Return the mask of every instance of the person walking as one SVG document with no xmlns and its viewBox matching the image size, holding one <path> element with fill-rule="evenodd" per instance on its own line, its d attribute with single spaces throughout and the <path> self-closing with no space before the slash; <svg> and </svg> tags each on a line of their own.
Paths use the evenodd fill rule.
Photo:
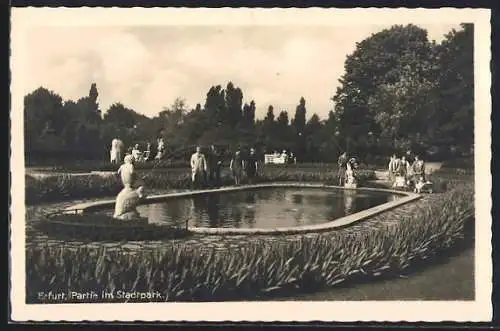
<svg viewBox="0 0 500 331">
<path fill-rule="evenodd" d="M 207 159 L 208 163 L 209 175 L 210 184 L 216 187 L 220 187 L 221 175 L 222 159 L 220 153 L 219 153 L 214 145 L 211 145 L 210 150 L 207 156 L 208 160 Z"/>
<path fill-rule="evenodd" d="M 235 183 L 237 186 L 241 184 L 241 181 L 243 169 L 243 160 L 241 156 L 241 153 L 238 149 L 233 156 L 230 162 L 230 169 L 232 173 Z"/>
<path fill-rule="evenodd" d="M 193 188 L 197 188 L 203 185 L 206 174 L 207 168 L 207 163 L 204 155 L 201 151 L 201 147 L 197 145 L 195 153 L 192 154 L 190 162 L 192 174 L 192 182 Z"/>
<path fill-rule="evenodd" d="M 251 147 L 250 152 L 245 161 L 244 164 L 246 175 L 249 181 L 249 184 L 253 184 L 257 176 L 258 170 L 258 158 L 253 147 L 252 149 Z"/>
<path fill-rule="evenodd" d="M 348 161 L 347 154 L 346 152 L 343 152 L 338 159 L 338 182 L 339 186 L 344 186 L 345 182 L 347 166 Z"/>
</svg>

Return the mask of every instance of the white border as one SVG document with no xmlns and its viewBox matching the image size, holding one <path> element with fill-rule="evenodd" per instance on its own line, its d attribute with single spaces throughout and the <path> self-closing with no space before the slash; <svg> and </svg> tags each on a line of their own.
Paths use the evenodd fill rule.
<svg viewBox="0 0 500 331">
<path fill-rule="evenodd" d="M 61 321 L 135 321 L 340 321 L 346 322 L 357 321 L 490 321 L 492 317 L 491 297 L 492 285 L 491 240 L 491 176 L 490 165 L 491 151 L 490 40 L 490 10 L 486 9 L 318 9 L 235 9 L 133 8 L 129 9 L 107 8 L 12 8 L 11 51 L 12 95 L 11 122 L 12 126 L 11 165 L 12 172 L 11 271 L 11 289 L 12 319 L 16 321 Z M 475 270 L 476 300 L 471 302 L 405 301 L 363 302 L 271 302 L 203 303 L 83 304 L 25 305 L 24 171 L 23 138 L 23 95 L 22 91 L 23 63 L 23 53 L 37 51 L 28 49 L 23 42 L 23 36 L 27 28 L 44 25 L 60 26 L 167 25 L 291 25 L 334 25 L 341 26 L 358 25 L 369 24 L 451 23 L 470 22 L 475 24 L 475 125 L 476 233 Z"/>
</svg>

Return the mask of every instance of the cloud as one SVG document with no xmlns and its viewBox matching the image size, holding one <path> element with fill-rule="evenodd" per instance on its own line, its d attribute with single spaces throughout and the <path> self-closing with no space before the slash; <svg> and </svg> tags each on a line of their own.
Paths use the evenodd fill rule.
<svg viewBox="0 0 500 331">
<path fill-rule="evenodd" d="M 338 80 L 342 74 L 346 56 L 354 51 L 355 43 L 386 27 L 365 25 L 356 27 L 340 28 L 314 26 L 308 27 L 234 27 L 136 27 L 40 28 L 32 31 L 27 37 L 26 42 L 30 51 L 26 56 L 25 90 L 27 94 L 41 85 L 53 90 L 65 98 L 75 100 L 86 95 L 92 82 L 97 84 L 101 109 L 105 111 L 113 102 L 120 102 L 146 115 L 154 116 L 165 106 L 172 104 L 177 97 L 184 98 L 191 107 L 203 102 L 211 85 L 224 85 L 231 81 L 243 90 L 245 102 L 255 101 L 257 106 L 257 117 L 263 117 L 270 103 L 278 111 L 284 108 L 292 114 L 301 96 L 306 98 L 309 117 L 314 111 L 324 118 L 333 105 L 330 99 L 338 86 Z M 429 38 L 439 40 L 456 25 L 423 26 L 429 30 Z"/>
</svg>

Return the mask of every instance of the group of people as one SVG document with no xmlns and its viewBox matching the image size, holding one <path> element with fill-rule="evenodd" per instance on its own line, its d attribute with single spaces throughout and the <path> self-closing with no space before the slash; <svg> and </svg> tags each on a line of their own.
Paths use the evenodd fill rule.
<svg viewBox="0 0 500 331">
<path fill-rule="evenodd" d="M 425 171 L 425 162 L 416 154 L 412 163 L 404 155 L 399 157 L 395 154 L 393 154 L 390 159 L 388 167 L 389 180 L 393 183 L 393 187 L 414 187 L 417 192 L 428 183 Z"/>
<path fill-rule="evenodd" d="M 419 193 L 427 188 L 431 191 L 432 189 L 432 184 L 426 177 L 425 162 L 417 155 L 414 156 L 413 162 L 410 162 L 405 155 L 398 157 L 396 154 L 392 154 L 388 167 L 389 180 L 392 186 L 396 188 L 413 188 L 415 192 Z M 356 174 L 356 170 L 358 167 L 358 163 L 356 157 L 348 157 L 346 152 L 343 152 L 340 156 L 338 160 L 339 173 L 338 174 L 338 186 L 354 187 L 357 185 Z"/>
<path fill-rule="evenodd" d="M 201 147 L 197 146 L 190 159 L 192 188 L 198 188 L 207 186 L 216 187 L 221 187 L 221 171 L 223 167 L 224 159 L 223 155 L 212 144 L 206 154 L 202 152 Z M 394 153 L 390 159 L 388 167 L 389 180 L 393 187 L 413 187 L 417 192 L 430 183 L 426 178 L 425 163 L 417 154 L 411 164 L 405 155 L 399 157 Z M 255 149 L 251 148 L 245 156 L 239 149 L 232 154 L 229 164 L 229 168 L 235 185 L 240 185 L 245 175 L 249 184 L 254 183 L 261 166 Z M 356 171 L 359 163 L 355 157 L 348 157 L 347 153 L 343 151 L 338 160 L 338 186 L 356 187 L 357 183 Z M 132 179 L 134 172 L 133 163 L 143 160 L 145 156 L 149 157 L 151 150 L 151 144 L 147 144 L 146 154 L 140 152 L 137 143 L 124 158 L 124 163 L 117 172 L 121 175 Z M 113 139 L 111 153 L 111 163 L 117 163 L 122 161 L 123 143 L 120 139 Z M 161 137 L 158 141 L 158 152 L 156 158 L 161 157 L 166 148 Z"/>
<path fill-rule="evenodd" d="M 116 138 L 111 141 L 110 158 L 110 162 L 113 164 L 120 164 L 126 155 L 132 155 L 135 162 L 145 162 L 153 159 L 153 158 L 152 144 L 148 142 L 144 151 L 141 151 L 138 143 L 133 146 L 131 146 L 126 150 L 126 154 L 124 155 L 124 143 L 120 139 Z M 156 154 L 154 157 L 154 159 L 162 159 L 165 154 L 165 144 L 163 138 L 158 138 L 156 146 Z"/>
<path fill-rule="evenodd" d="M 281 158 L 283 159 L 285 164 L 290 164 L 294 163 L 294 165 L 297 161 L 296 157 L 293 152 L 288 153 L 286 150 L 283 150 L 281 154 L 277 151 L 274 152 L 273 156 L 276 158 Z"/>
<path fill-rule="evenodd" d="M 358 167 L 358 160 L 354 157 L 348 158 L 347 153 L 343 152 L 340 156 L 338 160 L 338 164 L 339 170 L 338 174 L 339 186 L 353 185 L 352 186 L 356 185 L 356 175 L 355 171 Z"/>
<path fill-rule="evenodd" d="M 201 150 L 201 146 L 197 146 L 195 151 L 192 155 L 190 161 L 193 187 L 198 188 L 206 185 L 207 183 L 215 187 L 220 187 L 221 183 L 221 172 L 223 164 L 223 158 L 215 146 L 211 145 L 209 150 L 206 156 Z M 233 154 L 230 161 L 229 168 L 233 177 L 235 185 L 240 185 L 244 174 L 245 174 L 250 184 L 254 182 L 258 174 L 259 166 L 259 160 L 254 148 L 251 148 L 249 153 L 245 158 L 239 149 Z"/>
</svg>

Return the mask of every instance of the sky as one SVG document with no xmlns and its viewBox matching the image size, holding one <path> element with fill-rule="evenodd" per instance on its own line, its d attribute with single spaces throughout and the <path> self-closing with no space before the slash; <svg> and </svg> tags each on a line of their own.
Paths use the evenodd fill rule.
<svg viewBox="0 0 500 331">
<path fill-rule="evenodd" d="M 199 103 L 203 106 L 208 89 L 214 85 L 226 86 L 229 81 L 243 90 L 244 102 L 256 101 L 256 118 L 263 118 L 269 105 L 274 105 L 275 111 L 287 110 L 291 117 L 301 97 L 305 98 L 308 118 L 314 113 L 324 119 L 333 106 L 331 99 L 339 85 L 338 81 L 343 73 L 346 56 L 354 51 L 356 43 L 390 26 L 372 25 L 357 25 L 344 28 L 332 26 L 187 26 L 127 26 L 79 27 L 40 27 L 30 30 L 24 41 L 30 52 L 24 55 L 24 67 L 26 74 L 23 81 L 24 95 L 42 86 L 59 94 L 66 100 L 76 100 L 88 94 L 91 83 L 96 82 L 99 94 L 98 102 L 104 113 L 112 103 L 119 102 L 143 115 L 154 116 L 178 98 L 184 99 L 190 108 Z M 440 42 L 448 31 L 460 28 L 458 24 L 416 24 L 428 31 L 429 39 Z"/>
</svg>

